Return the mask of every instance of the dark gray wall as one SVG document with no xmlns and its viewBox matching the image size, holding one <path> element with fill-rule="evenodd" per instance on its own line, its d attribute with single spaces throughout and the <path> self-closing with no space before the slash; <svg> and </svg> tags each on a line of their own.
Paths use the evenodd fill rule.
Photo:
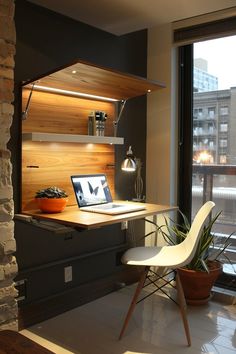
<svg viewBox="0 0 236 354">
<path fill-rule="evenodd" d="M 146 77 L 147 31 L 141 31 L 118 37 L 37 6 L 24 0 L 17 0 L 15 16 L 17 37 L 16 47 L 15 86 L 15 114 L 12 129 L 12 136 L 9 146 L 12 152 L 15 212 L 19 211 L 20 200 L 21 152 L 21 122 L 20 109 L 21 96 L 20 83 L 45 74 L 62 66 L 68 65 L 78 59 L 84 60 L 102 66 Z M 86 268 L 83 268 L 83 280 L 78 275 L 78 281 L 70 285 L 76 286 L 82 282 L 88 282 L 92 279 L 106 276 L 114 271 L 118 263 L 117 254 L 126 247 L 124 234 L 117 225 L 102 229 L 83 233 L 75 231 L 69 238 L 65 235 L 57 235 L 21 222 L 16 222 L 17 258 L 20 270 L 19 277 L 28 277 L 28 297 L 26 302 L 32 302 L 36 299 L 46 297 L 56 293 L 65 291 L 67 285 L 63 284 L 63 267 L 72 262 L 78 270 L 77 262 L 82 262 L 83 257 L 76 260 L 76 257 L 85 255 Z M 119 136 L 125 136 L 125 146 L 116 147 L 116 186 L 118 197 L 128 199 L 134 196 L 133 183 L 133 177 L 120 172 L 120 165 L 129 144 L 132 144 L 137 157 L 141 157 L 145 162 L 146 136 L 146 97 L 134 98 L 128 102 L 119 125 Z M 93 255 L 89 256 L 90 252 L 98 252 L 96 260 L 96 275 L 93 270 L 94 266 Z M 44 291 L 40 294 L 37 289 L 44 280 Z M 112 264 L 106 262 L 108 253 Z M 112 251 L 112 247 L 117 249 Z"/>
</svg>

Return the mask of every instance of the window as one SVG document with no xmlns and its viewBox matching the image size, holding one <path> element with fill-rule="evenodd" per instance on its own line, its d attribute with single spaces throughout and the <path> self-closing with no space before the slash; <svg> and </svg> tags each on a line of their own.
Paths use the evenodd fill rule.
<svg viewBox="0 0 236 354">
<path fill-rule="evenodd" d="M 220 132 L 227 132 L 228 130 L 228 124 L 226 123 L 221 123 L 220 126 Z"/>
<path fill-rule="evenodd" d="M 193 113 L 196 118 L 201 118 L 203 115 L 203 109 L 201 108 L 195 108 Z"/>
<path fill-rule="evenodd" d="M 227 106 L 223 107 L 220 107 L 220 115 L 228 115 L 229 114 L 229 110 Z"/>
<path fill-rule="evenodd" d="M 227 159 L 226 155 L 220 155 L 220 163 L 222 164 L 226 164 L 227 163 Z"/>
<path fill-rule="evenodd" d="M 219 146 L 223 148 L 223 147 L 227 147 L 227 139 L 220 139 L 219 144 Z"/>
<path fill-rule="evenodd" d="M 200 119 L 203 115 L 203 111 L 202 108 L 199 108 L 198 111 L 198 116 Z"/>
<path fill-rule="evenodd" d="M 214 128 L 213 124 L 209 124 L 208 126 L 208 130 L 209 134 L 213 134 L 214 132 Z"/>
<path fill-rule="evenodd" d="M 208 117 L 210 118 L 214 118 L 215 116 L 215 107 L 209 107 L 208 110 Z"/>
<path fill-rule="evenodd" d="M 212 141 L 209 141 L 209 148 L 212 149 L 214 148 L 214 141 L 210 140 Z"/>
</svg>

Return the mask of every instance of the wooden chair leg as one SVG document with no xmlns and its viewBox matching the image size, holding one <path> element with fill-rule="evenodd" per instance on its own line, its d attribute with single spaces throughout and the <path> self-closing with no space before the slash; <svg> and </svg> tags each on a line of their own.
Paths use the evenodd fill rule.
<svg viewBox="0 0 236 354">
<path fill-rule="evenodd" d="M 182 286 L 179 276 L 178 272 L 177 271 L 176 278 L 176 286 L 178 295 L 180 312 L 182 318 L 185 331 L 188 344 L 188 346 L 191 346 L 191 339 L 188 321 L 187 317 L 187 313 L 186 309 L 187 307 L 186 303 Z"/>
<path fill-rule="evenodd" d="M 135 292 L 132 300 L 128 311 L 125 319 L 119 336 L 119 340 L 121 339 L 127 326 L 133 312 L 137 302 L 138 297 L 142 289 L 146 279 L 146 277 L 150 267 L 146 267 L 144 271 L 141 276 Z"/>
</svg>

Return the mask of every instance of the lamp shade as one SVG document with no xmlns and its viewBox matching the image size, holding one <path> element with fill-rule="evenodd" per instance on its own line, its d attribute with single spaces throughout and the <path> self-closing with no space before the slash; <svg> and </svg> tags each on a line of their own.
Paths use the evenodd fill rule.
<svg viewBox="0 0 236 354">
<path fill-rule="evenodd" d="M 124 171 L 130 172 L 134 172 L 136 169 L 136 164 L 134 160 L 130 158 L 126 158 L 123 162 L 121 166 L 121 169 Z"/>
<path fill-rule="evenodd" d="M 131 146 L 129 146 L 129 150 L 127 152 L 125 160 L 122 162 L 121 169 L 124 171 L 130 172 L 134 172 L 136 169 L 136 164 L 134 156 L 132 151 Z"/>
</svg>

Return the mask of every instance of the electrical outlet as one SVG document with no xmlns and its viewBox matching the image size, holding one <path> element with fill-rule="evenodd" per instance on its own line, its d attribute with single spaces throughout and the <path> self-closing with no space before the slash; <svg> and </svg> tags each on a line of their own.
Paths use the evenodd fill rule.
<svg viewBox="0 0 236 354">
<path fill-rule="evenodd" d="M 64 267 L 64 282 L 66 283 L 72 281 L 72 266 L 66 266 L 68 267 Z"/>
<path fill-rule="evenodd" d="M 121 230 L 125 230 L 128 229 L 128 221 L 125 221 L 121 222 Z"/>
</svg>

